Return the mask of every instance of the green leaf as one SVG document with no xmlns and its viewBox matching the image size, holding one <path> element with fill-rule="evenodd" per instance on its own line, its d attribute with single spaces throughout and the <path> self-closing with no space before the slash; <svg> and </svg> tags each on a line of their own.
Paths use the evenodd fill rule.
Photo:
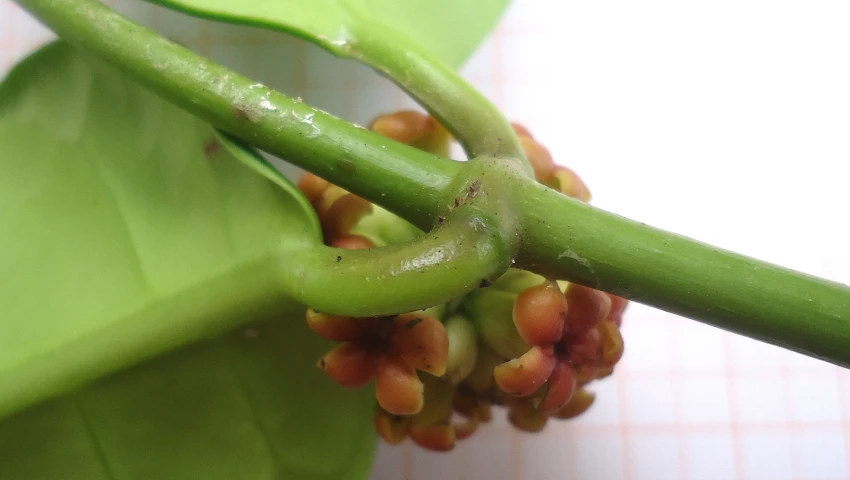
<svg viewBox="0 0 850 480">
<path fill-rule="evenodd" d="M 277 246 L 319 245 L 322 237 L 312 208 L 288 181 L 265 170 L 266 179 L 245 166 L 262 170 L 264 162 L 252 151 L 216 135 L 213 129 L 101 64 L 90 61 L 64 44 L 53 44 L 22 62 L 0 87 L 0 274 L 0 419 L 0 474 L 0 478 L 54 479 L 139 478 L 175 479 L 362 478 L 368 469 L 374 442 L 370 421 L 374 401 L 368 392 L 343 392 L 321 375 L 313 362 L 331 346 L 311 334 L 304 324 L 302 307 L 281 292 L 273 259 Z M 187 344 L 193 345 L 129 370 L 124 369 Z M 239 325 L 249 329 L 227 334 Z"/>
<path fill-rule="evenodd" d="M 203 342 L 100 381 L 81 392 L 58 398 L 0 422 L 0 478 L 36 480 L 97 480 L 101 479 L 140 480 L 263 480 L 268 479 L 341 480 L 365 478 L 370 467 L 375 441 L 371 422 L 374 405 L 373 393 L 367 389 L 348 391 L 331 384 L 315 366 L 315 360 L 331 346 L 308 330 L 301 314 L 287 323 L 274 319 L 212 341 Z"/>
<path fill-rule="evenodd" d="M 227 21 L 257 25 L 290 33 L 316 43 L 340 56 L 358 57 L 358 45 L 366 41 L 392 42 L 397 35 L 405 35 L 449 66 L 457 68 L 471 54 L 479 43 L 491 30 L 510 0 L 262 0 L 244 1 L 222 0 L 148 0 L 192 14 Z"/>
</svg>

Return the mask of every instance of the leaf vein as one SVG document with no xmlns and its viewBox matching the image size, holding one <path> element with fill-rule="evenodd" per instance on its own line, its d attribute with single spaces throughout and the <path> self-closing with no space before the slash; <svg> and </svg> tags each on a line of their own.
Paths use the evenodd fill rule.
<svg viewBox="0 0 850 480">
<path fill-rule="evenodd" d="M 88 417 L 85 412 L 85 408 L 79 394 L 71 395 L 73 404 L 91 444 L 96 456 L 103 471 L 104 475 L 107 480 L 116 480 L 117 477 L 109 466 L 106 454 L 104 452 L 92 425 Z"/>
</svg>

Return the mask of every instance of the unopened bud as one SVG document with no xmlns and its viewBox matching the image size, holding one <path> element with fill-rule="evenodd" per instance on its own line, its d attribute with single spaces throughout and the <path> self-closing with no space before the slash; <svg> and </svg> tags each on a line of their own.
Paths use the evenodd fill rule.
<svg viewBox="0 0 850 480">
<path fill-rule="evenodd" d="M 478 343 L 477 334 L 471 320 L 460 314 L 451 316 L 445 323 L 445 329 L 448 336 L 448 353 L 445 378 L 455 384 L 460 383 L 474 370 L 478 356 Z"/>
<path fill-rule="evenodd" d="M 474 322 L 482 338 L 487 345 L 504 358 L 515 358 L 526 352 L 530 347 L 518 333 L 513 320 L 513 307 L 516 295 L 508 292 L 488 288 L 478 290 L 468 295 L 465 304 L 465 308 Z"/>
<path fill-rule="evenodd" d="M 380 116 L 374 120 L 370 127 L 371 130 L 381 135 L 401 143 L 410 144 L 434 131 L 437 123 L 427 115 L 416 111 L 408 110 Z"/>
<path fill-rule="evenodd" d="M 619 329 L 613 321 L 607 320 L 600 323 L 598 327 L 601 338 L 601 347 L 602 351 L 600 364 L 602 368 L 613 368 L 623 355 L 624 351 L 624 343 Z"/>
<path fill-rule="evenodd" d="M 412 367 L 439 376 L 445 374 L 449 348 L 449 340 L 445 328 L 442 323 L 430 317 L 411 314 L 406 314 L 398 316 L 395 322 L 394 331 L 392 339 L 393 346 L 397 354 Z"/>
<path fill-rule="evenodd" d="M 496 367 L 493 372 L 495 381 L 501 390 L 509 395 L 519 397 L 530 396 L 543 385 L 551 374 L 555 366 L 556 361 L 551 348 L 538 347 L 534 346 L 523 355 Z"/>
<path fill-rule="evenodd" d="M 361 250 L 374 248 L 375 246 L 370 240 L 363 236 L 359 235 L 345 235 L 333 239 L 330 243 L 331 247 L 349 250 Z"/>
<path fill-rule="evenodd" d="M 557 410 L 561 408 L 569 401 L 572 396 L 576 386 L 576 380 L 575 373 L 572 367 L 563 362 L 557 362 L 555 367 L 547 382 L 547 387 L 546 394 L 536 406 L 540 411 L 549 412 Z"/>
<path fill-rule="evenodd" d="M 320 359 L 318 365 L 325 373 L 340 385 L 346 388 L 356 388 L 364 386 L 375 376 L 376 366 L 376 359 L 365 349 L 355 344 L 346 343 L 337 347 Z"/>
<path fill-rule="evenodd" d="M 564 324 L 568 311 L 568 303 L 555 281 L 546 281 L 541 284 L 527 289 L 518 295 L 515 301 L 513 309 L 513 320 L 519 334 L 525 342 L 531 345 L 551 345 L 560 340 L 563 334 Z"/>
<path fill-rule="evenodd" d="M 374 330 L 376 323 L 376 319 L 371 317 L 365 318 L 357 318 L 334 315 L 318 312 L 312 309 L 308 309 L 306 315 L 307 323 L 311 330 L 323 337 L 332 341 L 347 342 L 357 341 L 364 338 Z"/>
<path fill-rule="evenodd" d="M 595 399 L 595 393 L 582 389 L 577 389 L 573 394 L 569 402 L 556 412 L 553 416 L 560 419 L 571 419 L 587 411 L 593 403 Z"/>
<path fill-rule="evenodd" d="M 609 296 L 603 292 L 571 282 L 568 287 L 565 294 L 569 307 L 565 327 L 567 333 L 579 333 L 593 328 L 600 322 L 608 316 L 611 306 L 611 300 Z"/>
<path fill-rule="evenodd" d="M 591 199 L 591 193 L 587 186 L 575 172 L 566 167 L 561 166 L 557 166 L 554 170 L 552 174 L 551 186 L 555 189 L 568 196 L 575 198 L 584 202 L 589 202 Z"/>
<path fill-rule="evenodd" d="M 623 314 L 629 303 L 630 302 L 626 299 L 615 295 L 607 294 L 611 300 L 611 307 L 608 318 L 615 323 L 618 327 L 621 326 Z"/>
<path fill-rule="evenodd" d="M 406 438 L 410 424 L 410 417 L 395 415 L 388 413 L 378 406 L 374 419 L 375 429 L 385 442 L 391 445 L 395 445 L 400 443 Z"/>
<path fill-rule="evenodd" d="M 372 204 L 368 201 L 356 195 L 348 193 L 340 197 L 332 204 L 324 215 L 320 217 L 323 231 L 326 238 L 332 240 L 340 236 L 347 235 L 361 219 L 372 211 Z"/>
<path fill-rule="evenodd" d="M 550 179 L 555 171 L 556 166 L 548 149 L 535 141 L 531 137 L 525 136 L 520 136 L 519 139 L 526 157 L 531 165 L 537 180 L 544 182 Z"/>
<path fill-rule="evenodd" d="M 379 403 L 387 412 L 398 415 L 412 415 L 417 413 L 422 409 L 424 401 L 423 390 L 423 385 L 417 375 L 416 370 L 399 357 L 395 355 L 383 355 L 380 360 L 377 368 L 376 385 L 376 397 Z"/>
<path fill-rule="evenodd" d="M 297 186 L 309 201 L 313 203 L 320 199 L 323 194 L 330 184 L 325 180 L 311 173 L 307 172 L 300 179 Z"/>
<path fill-rule="evenodd" d="M 508 420 L 514 427 L 527 432 L 535 433 L 543 430 L 547 422 L 547 416 L 533 407 L 530 401 L 522 399 L 515 400 L 509 405 Z"/>
<path fill-rule="evenodd" d="M 433 425 L 415 425 L 411 426 L 409 433 L 412 440 L 418 445 L 424 448 L 435 451 L 449 451 L 453 449 L 456 441 L 454 428 L 448 424 L 435 424 Z"/>
</svg>

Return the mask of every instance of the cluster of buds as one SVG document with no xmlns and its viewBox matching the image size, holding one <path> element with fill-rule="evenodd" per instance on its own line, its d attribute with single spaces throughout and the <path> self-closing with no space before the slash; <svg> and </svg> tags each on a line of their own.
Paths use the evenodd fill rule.
<svg viewBox="0 0 850 480">
<path fill-rule="evenodd" d="M 475 392 L 509 408 L 508 417 L 511 423 L 522 430 L 539 431 L 549 418 L 567 419 L 583 413 L 592 403 L 595 396 L 584 388 L 592 381 L 610 375 L 623 353 L 624 344 L 619 329 L 623 311 L 627 304 L 624 299 L 576 284 L 564 284 L 539 277 L 531 273 L 517 270 L 509 273 L 489 289 L 470 294 L 465 307 L 474 321 L 483 341 L 492 351 L 493 362 L 501 360 L 492 370 L 492 383 L 480 382 Z"/>
<path fill-rule="evenodd" d="M 353 229 L 363 218 L 373 212 L 372 203 L 335 185 L 317 176 L 309 173 L 302 176 L 297 186 L 311 203 L 320 220 L 325 242 L 330 246 L 347 249 L 366 249 L 375 247 L 374 243 L 364 236 L 351 233 Z"/>
<path fill-rule="evenodd" d="M 392 317 L 351 318 L 331 315 L 308 310 L 307 323 L 313 331 L 330 340 L 344 342 L 320 359 L 319 366 L 325 373 L 342 386 L 351 388 L 362 387 L 375 378 L 376 384 L 376 397 L 381 408 L 396 415 L 412 415 L 420 412 L 424 404 L 424 386 L 418 375 L 417 370 L 439 377 L 445 374 L 449 340 L 443 324 L 428 315 L 406 314 Z"/>
<path fill-rule="evenodd" d="M 468 437 L 492 418 L 492 406 L 505 406 L 510 423 L 523 431 L 540 431 L 550 418 L 570 419 L 588 410 L 596 397 L 586 387 L 590 382 L 610 375 L 624 350 L 619 328 L 627 300 L 583 286 L 550 279 L 512 268 L 497 281 L 447 305 L 389 317 L 349 318 L 308 310 L 307 323 L 318 335 L 342 343 L 319 360 L 319 367 L 342 387 L 357 388 L 375 381 L 377 404 L 374 422 L 376 430 L 387 443 L 396 444 L 408 438 L 423 447 L 438 451 L 451 450 L 457 441 Z M 359 197 L 308 173 L 298 185 L 317 211 L 328 246 L 350 249 L 371 248 L 410 239 L 421 233 L 401 219 Z M 405 111 L 377 118 L 370 128 L 386 137 L 441 155 L 447 155 L 452 137 L 434 118 L 417 112 Z M 539 182 L 582 201 L 590 201 L 590 192 L 575 172 L 554 163 L 550 154 L 523 126 L 513 125 Z"/>
<path fill-rule="evenodd" d="M 587 186 L 575 172 L 568 168 L 555 163 L 549 150 L 544 146 L 536 141 L 529 131 L 524 126 L 517 124 L 512 125 L 519 139 L 526 157 L 531 165 L 537 181 L 566 195 L 580 200 L 584 202 L 590 202 L 591 194 Z"/>
</svg>

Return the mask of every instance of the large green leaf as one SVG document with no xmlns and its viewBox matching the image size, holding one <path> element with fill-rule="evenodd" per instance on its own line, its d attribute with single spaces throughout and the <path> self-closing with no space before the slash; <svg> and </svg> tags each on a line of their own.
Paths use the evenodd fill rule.
<svg viewBox="0 0 850 480">
<path fill-rule="evenodd" d="M 344 390 L 329 382 L 315 366 L 315 359 L 330 346 L 307 329 L 300 314 L 288 325 L 276 318 L 160 358 L 101 381 L 80 392 L 53 400 L 0 422 L 0 478 L 35 480 L 188 480 L 260 480 L 283 479 L 314 480 L 352 480 L 365 478 L 370 468 L 375 442 L 371 418 L 375 395 L 366 389 L 356 391 Z"/>
<path fill-rule="evenodd" d="M 260 0 L 244 1 L 222 0 L 148 0 L 197 15 L 224 20 L 258 25 L 291 33 L 312 41 L 341 56 L 356 55 L 356 49 L 350 49 L 368 37 L 389 43 L 402 32 L 425 50 L 450 66 L 457 67 L 468 57 L 486 34 L 491 30 L 510 0 Z"/>
<path fill-rule="evenodd" d="M 7 417 L 0 425 L 0 478 L 52 479 L 129 478 L 359 478 L 367 469 L 373 445 L 369 394 L 342 392 L 321 376 L 312 363 L 328 347 L 305 329 L 302 308 L 280 291 L 271 257 L 277 245 L 321 244 L 320 230 L 311 208 L 290 183 L 280 178 L 270 181 L 244 165 L 264 170 L 256 154 L 217 136 L 213 129 L 105 66 L 85 59 L 65 44 L 53 44 L 21 63 L 0 87 L 0 418 Z M 91 382 L 202 338 L 215 338 L 84 388 Z M 219 337 L 238 326 L 260 322 L 245 333 Z M 33 404 L 73 391 L 38 407 Z"/>
</svg>

